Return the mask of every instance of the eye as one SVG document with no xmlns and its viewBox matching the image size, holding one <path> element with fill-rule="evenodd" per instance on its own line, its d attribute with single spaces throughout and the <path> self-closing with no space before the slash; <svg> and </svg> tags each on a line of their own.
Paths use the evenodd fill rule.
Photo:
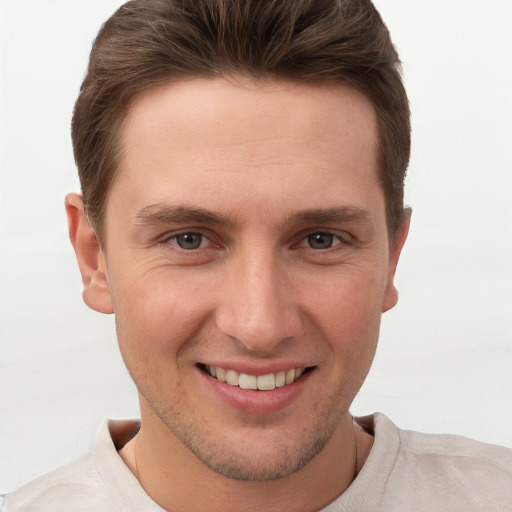
<svg viewBox="0 0 512 512">
<path fill-rule="evenodd" d="M 328 232 L 317 232 L 309 235 L 302 241 L 301 246 L 309 247 L 313 249 L 324 250 L 329 249 L 341 243 L 340 237 Z"/>
<path fill-rule="evenodd" d="M 172 236 L 169 240 L 180 248 L 184 250 L 190 251 L 198 249 L 204 247 L 208 243 L 208 239 L 200 233 L 192 232 L 185 232 L 187 233 L 182 233 Z"/>
</svg>

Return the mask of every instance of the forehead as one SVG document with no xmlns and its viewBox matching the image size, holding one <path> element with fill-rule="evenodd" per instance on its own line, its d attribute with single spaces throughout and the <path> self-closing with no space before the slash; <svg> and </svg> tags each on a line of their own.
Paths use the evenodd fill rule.
<svg viewBox="0 0 512 512">
<path fill-rule="evenodd" d="M 377 185 L 377 122 L 373 106 L 364 95 L 350 87 L 335 83 L 310 85 L 279 81 L 252 82 L 247 80 L 194 79 L 189 81 L 170 84 L 144 93 L 134 101 L 125 121 L 122 136 L 123 152 L 113 189 L 128 201 L 137 201 L 142 209 L 152 203 L 182 202 L 186 195 L 208 208 L 221 210 L 227 192 L 236 190 L 241 203 L 255 206 L 257 198 L 261 207 L 267 208 L 302 196 L 303 208 L 316 208 L 328 201 L 357 202 L 357 193 Z"/>
<path fill-rule="evenodd" d="M 135 98 L 128 113 L 122 134 L 125 150 L 125 162 L 134 154 L 129 150 L 140 141 L 156 145 L 172 132 L 174 143 L 185 149 L 191 148 L 195 151 L 221 144 L 227 145 L 264 140 L 269 143 L 284 136 L 302 138 L 334 145 L 352 144 L 356 139 L 372 144 L 376 139 L 377 123 L 373 106 L 363 94 L 345 84 L 329 82 L 310 84 L 271 80 L 257 81 L 242 78 L 230 80 L 220 78 L 216 79 L 196 79 L 174 83 L 144 92 Z M 197 146 L 198 138 L 202 141 L 201 148 Z"/>
</svg>

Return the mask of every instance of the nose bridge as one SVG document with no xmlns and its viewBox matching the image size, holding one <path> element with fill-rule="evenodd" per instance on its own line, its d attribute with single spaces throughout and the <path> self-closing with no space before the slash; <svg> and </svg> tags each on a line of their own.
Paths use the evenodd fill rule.
<svg viewBox="0 0 512 512">
<path fill-rule="evenodd" d="M 236 339 L 251 351 L 268 351 L 273 349 L 283 340 L 296 334 L 300 323 L 298 309 L 294 303 L 284 264 L 272 249 L 261 244 L 257 247 L 247 248 L 235 256 L 231 266 L 225 293 L 217 315 L 218 326 L 224 334 Z"/>
</svg>

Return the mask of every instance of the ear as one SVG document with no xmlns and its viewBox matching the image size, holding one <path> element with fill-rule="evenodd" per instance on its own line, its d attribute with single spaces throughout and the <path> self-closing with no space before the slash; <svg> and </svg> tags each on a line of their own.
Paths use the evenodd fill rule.
<svg viewBox="0 0 512 512">
<path fill-rule="evenodd" d="M 391 246 L 390 247 L 390 251 L 387 286 L 385 292 L 382 308 L 382 311 L 385 312 L 393 308 L 398 303 L 398 292 L 394 284 L 394 279 L 400 255 L 408 235 L 412 212 L 412 208 L 406 208 L 404 211 L 403 219 L 396 233 Z"/>
<path fill-rule="evenodd" d="M 82 277 L 84 302 L 91 308 L 99 312 L 108 314 L 113 313 L 112 302 L 108 282 L 108 276 L 105 256 L 102 250 L 96 234 L 90 225 L 85 215 L 84 210 L 82 196 L 78 194 L 70 194 L 66 196 L 65 203 L 67 215 L 69 236 L 75 252 Z"/>
</svg>

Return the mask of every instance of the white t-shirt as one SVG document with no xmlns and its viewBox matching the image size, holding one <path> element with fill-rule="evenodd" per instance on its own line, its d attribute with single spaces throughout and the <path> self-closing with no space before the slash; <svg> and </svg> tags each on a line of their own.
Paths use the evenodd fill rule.
<svg viewBox="0 0 512 512">
<path fill-rule="evenodd" d="M 512 449 L 480 443 L 460 436 L 423 434 L 399 429 L 384 415 L 377 413 L 371 416 L 356 419 L 367 431 L 375 433 L 375 440 L 367 461 L 355 480 L 345 492 L 321 512 L 503 512 L 512 511 Z M 136 421 L 104 421 L 100 427 L 92 451 L 71 464 L 44 476 L 3 497 L 5 502 L 1 512 L 163 512 L 161 508 L 148 496 L 116 451 L 136 429 Z"/>
</svg>

